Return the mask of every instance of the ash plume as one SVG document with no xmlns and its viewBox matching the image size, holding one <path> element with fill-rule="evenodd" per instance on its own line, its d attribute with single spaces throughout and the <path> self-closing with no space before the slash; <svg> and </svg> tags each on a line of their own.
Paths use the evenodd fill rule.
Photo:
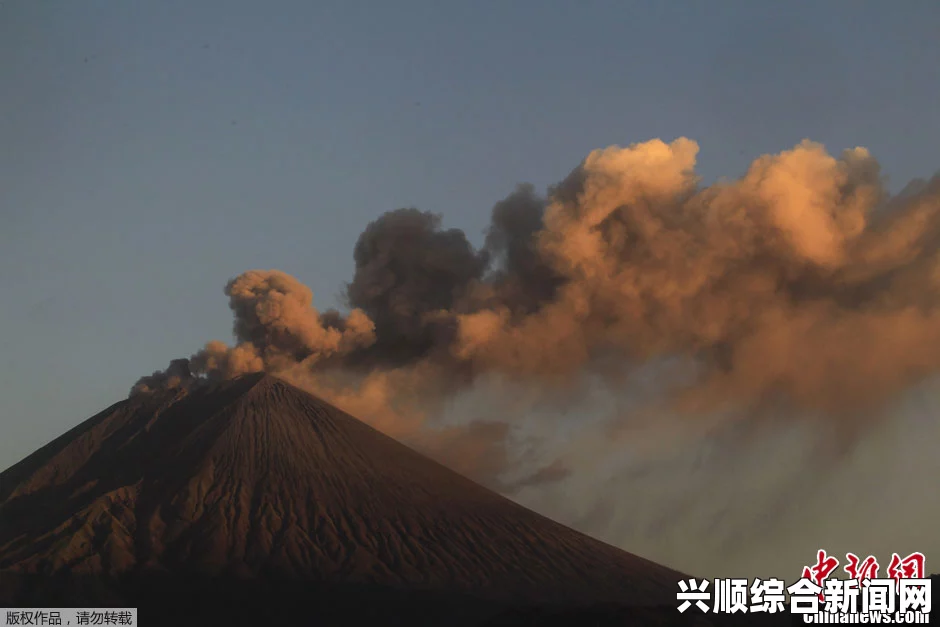
<svg viewBox="0 0 940 627">
<path fill-rule="evenodd" d="M 499 202 L 493 207 L 490 225 L 487 230 L 483 249 L 492 266 L 485 285 L 477 285 L 475 309 L 484 309 L 499 306 L 506 308 L 513 316 L 522 316 L 534 313 L 544 304 L 552 301 L 563 280 L 541 256 L 538 247 L 537 235 L 544 227 L 544 214 L 547 203 L 546 199 L 537 195 L 532 185 L 525 184 L 519 186 L 511 195 Z"/>
<path fill-rule="evenodd" d="M 940 177 L 912 183 L 894 197 L 887 193 L 878 162 L 862 147 L 831 156 L 822 145 L 805 140 L 791 149 L 757 158 L 742 177 L 704 186 L 695 173 L 698 144 L 681 137 L 669 143 L 659 140 L 594 151 L 563 180 L 541 196 L 524 184 L 494 206 L 483 244 L 478 250 L 461 230 L 443 228 L 438 215 L 411 208 L 388 212 L 367 226 L 354 247 L 355 273 L 345 290 L 349 314 L 314 309 L 309 288 L 279 271 L 250 271 L 235 278 L 225 287 L 235 319 L 235 346 L 211 341 L 198 353 L 138 382 L 133 394 L 260 370 L 278 374 L 464 472 L 508 492 L 528 493 L 541 486 L 568 481 L 578 465 L 601 464 L 584 450 L 586 440 L 608 444 L 607 458 L 635 442 L 637 424 L 664 437 L 732 423 L 812 424 L 829 430 L 848 447 L 909 390 L 940 371 Z M 548 456 L 531 454 L 532 444 L 573 425 L 575 434 Z M 474 415 L 457 407 L 485 391 L 498 400 L 497 415 Z M 611 503 L 593 504 L 583 520 L 595 520 Z M 654 389 L 640 402 L 626 392 Z M 562 405 L 568 417 L 545 418 Z M 462 425 L 447 422 L 454 413 L 464 416 Z M 594 422 L 582 416 L 599 413 L 605 418 Z M 516 399 L 533 399 L 517 408 Z"/>
<path fill-rule="evenodd" d="M 707 408 L 733 403 L 786 402 L 836 415 L 883 401 L 940 366 L 940 324 L 936 283 L 929 278 L 937 260 L 936 237 L 938 198 L 936 184 L 888 205 L 876 218 L 871 214 L 886 201 L 877 164 L 863 148 L 833 158 L 819 145 L 804 141 L 792 150 L 756 160 L 742 179 L 699 189 L 693 170 L 698 145 L 682 138 L 669 145 L 659 141 L 595 152 L 560 187 L 546 209 L 544 228 L 535 234 L 541 258 L 563 281 L 554 298 L 530 315 L 514 320 L 509 308 L 501 305 L 458 316 L 458 337 L 451 352 L 481 368 L 536 376 L 584 369 L 600 354 L 618 353 L 623 363 L 637 365 L 668 355 L 687 355 L 703 363 L 703 377 L 684 394 L 684 402 Z"/>
<path fill-rule="evenodd" d="M 471 283 L 480 279 L 487 264 L 485 254 L 475 251 L 463 232 L 457 229 L 441 230 L 439 215 L 414 209 L 401 209 L 387 213 L 368 225 L 359 238 L 354 248 L 355 274 L 346 289 L 348 304 L 360 309 L 374 321 L 377 339 L 370 352 L 381 363 L 400 365 L 418 360 L 446 341 L 446 316 Z"/>
<path fill-rule="evenodd" d="M 160 390 L 186 388 L 194 379 L 191 369 L 189 359 L 176 359 L 172 361 L 165 371 L 155 371 L 152 375 L 142 377 L 137 381 L 132 389 L 131 394 L 145 393 Z"/>
<path fill-rule="evenodd" d="M 194 372 L 213 377 L 230 378 L 242 374 L 264 370 L 277 371 L 298 364 L 312 367 L 324 361 L 346 355 L 357 349 L 371 345 L 375 340 L 373 322 L 360 310 L 354 309 L 344 318 L 333 310 L 321 315 L 313 305 L 313 296 L 309 289 L 292 276 L 276 270 L 253 270 L 240 275 L 228 283 L 225 290 L 235 317 L 233 332 L 237 344 L 231 348 L 219 341 L 210 342 L 190 359 Z"/>
</svg>

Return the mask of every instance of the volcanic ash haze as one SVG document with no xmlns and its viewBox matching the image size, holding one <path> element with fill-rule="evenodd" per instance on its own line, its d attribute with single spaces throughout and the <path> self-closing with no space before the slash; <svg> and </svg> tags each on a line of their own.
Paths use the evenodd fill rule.
<svg viewBox="0 0 940 627">
<path fill-rule="evenodd" d="M 282 271 L 248 271 L 225 287 L 235 318 L 235 346 L 212 341 L 196 354 L 138 382 L 133 394 L 262 371 L 280 375 L 476 479 L 592 533 L 691 570 L 711 572 L 721 564 L 753 568 L 747 560 L 772 533 L 786 533 L 784 511 L 802 502 L 803 533 L 817 533 L 805 521 L 849 523 L 842 533 L 865 545 L 893 535 L 837 508 L 826 495 L 843 493 L 860 449 L 885 463 L 866 499 L 901 475 L 891 468 L 893 450 L 871 434 L 906 433 L 923 408 L 910 405 L 914 389 L 932 406 L 940 354 L 940 177 L 912 183 L 900 195 L 888 195 L 877 161 L 862 147 L 834 156 L 808 140 L 787 151 L 757 158 L 742 177 L 703 187 L 694 172 L 699 145 L 683 138 L 596 150 L 543 197 L 525 184 L 494 206 L 490 225 L 478 250 L 460 230 L 443 228 L 437 215 L 411 208 L 388 212 L 367 226 L 354 247 L 355 273 L 346 289 L 348 313 L 316 310 L 308 288 Z M 680 477 L 691 472 L 706 485 L 692 490 Z M 716 539 L 709 547 L 688 540 L 703 532 Z M 733 576 L 788 574 L 734 571 Z M 920 516 L 935 521 L 938 513 L 924 508 Z"/>
</svg>

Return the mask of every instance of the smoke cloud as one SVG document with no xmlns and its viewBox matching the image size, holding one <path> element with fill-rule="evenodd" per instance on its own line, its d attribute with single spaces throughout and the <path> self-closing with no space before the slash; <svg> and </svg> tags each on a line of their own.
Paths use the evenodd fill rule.
<svg viewBox="0 0 940 627">
<path fill-rule="evenodd" d="M 369 356 L 379 357 L 377 362 L 398 365 L 417 361 L 447 343 L 447 318 L 458 298 L 467 291 L 469 285 L 480 279 L 486 266 L 486 255 L 475 251 L 463 232 L 457 229 L 441 230 L 439 216 L 414 209 L 402 209 L 387 213 L 367 226 L 355 246 L 354 255 L 356 273 L 346 292 L 349 305 L 360 309 L 375 322 L 377 340 Z"/>
<path fill-rule="evenodd" d="M 455 355 L 485 368 L 535 375 L 581 370 L 602 352 L 617 352 L 625 363 L 643 364 L 662 355 L 690 355 L 704 364 L 702 376 L 683 401 L 711 410 L 729 402 L 754 404 L 786 402 L 835 414 L 877 404 L 936 368 L 940 357 L 935 284 L 925 284 L 936 259 L 937 185 L 892 204 L 877 218 L 872 214 L 885 200 L 877 163 L 861 148 L 833 158 L 818 144 L 804 142 L 792 150 L 758 159 L 742 179 L 698 190 L 693 170 L 697 145 L 682 138 L 669 145 L 659 141 L 595 152 L 560 186 L 545 213 L 545 227 L 535 235 L 542 260 L 564 281 L 555 298 L 533 313 L 514 322 L 508 308 L 498 306 L 460 316 Z"/>
<path fill-rule="evenodd" d="M 742 177 L 703 186 L 695 173 L 698 144 L 680 137 L 594 151 L 565 179 L 541 196 L 526 184 L 495 205 L 480 250 L 458 229 L 444 229 L 438 215 L 411 208 L 388 212 L 367 226 L 354 247 L 355 273 L 345 290 L 347 313 L 315 310 L 310 290 L 294 278 L 277 270 L 245 272 L 225 288 L 235 318 L 233 347 L 214 340 L 192 356 L 137 382 L 133 394 L 263 370 L 277 374 L 465 473 L 507 493 L 518 494 L 591 532 L 617 518 L 614 498 L 557 510 L 543 499 L 577 482 L 572 473 L 623 473 L 644 477 L 678 440 L 703 442 L 717 433 L 752 451 L 761 429 L 823 429 L 835 444 L 826 449 L 844 456 L 905 394 L 940 369 L 940 177 L 910 184 L 897 196 L 887 194 L 877 161 L 862 147 L 833 156 L 809 140 L 781 153 L 757 158 Z M 800 478 L 776 479 L 776 501 L 764 503 L 761 512 L 774 511 Z M 493 411 L 476 410 L 487 397 Z"/>
</svg>

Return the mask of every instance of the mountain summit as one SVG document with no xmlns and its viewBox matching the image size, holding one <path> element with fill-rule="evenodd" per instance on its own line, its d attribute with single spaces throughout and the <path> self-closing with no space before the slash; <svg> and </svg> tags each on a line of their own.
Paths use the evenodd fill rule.
<svg viewBox="0 0 940 627">
<path fill-rule="evenodd" d="M 461 615 L 470 621 L 470 608 L 492 615 L 496 608 L 549 605 L 562 607 L 674 605 L 678 573 L 575 532 L 490 491 L 428 459 L 321 400 L 271 375 L 250 375 L 189 390 L 136 395 L 96 415 L 0 474 L 0 575 L 18 600 L 121 604 L 140 606 L 143 617 L 154 602 L 173 607 L 189 591 L 189 605 L 224 595 L 226 605 L 233 608 L 264 585 L 268 592 L 294 590 L 323 609 L 326 604 L 381 607 L 385 599 L 446 608 L 463 599 Z M 311 624 L 318 624 L 316 608 L 308 608 Z"/>
</svg>

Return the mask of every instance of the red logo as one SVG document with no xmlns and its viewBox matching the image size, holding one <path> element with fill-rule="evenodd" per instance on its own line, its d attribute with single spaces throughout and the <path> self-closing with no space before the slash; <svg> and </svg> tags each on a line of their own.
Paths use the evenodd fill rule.
<svg viewBox="0 0 940 627">
<path fill-rule="evenodd" d="M 807 566 L 803 568 L 802 578 L 812 580 L 819 588 L 824 588 L 824 583 L 831 573 L 836 570 L 839 564 L 838 559 L 832 556 L 828 556 L 825 550 L 820 549 L 817 553 L 817 563 L 811 567 Z M 819 595 L 820 601 L 824 601 L 824 593 L 821 591 Z"/>
<path fill-rule="evenodd" d="M 915 552 L 902 559 L 897 553 L 893 553 L 890 564 L 887 569 L 887 576 L 896 580 L 897 587 L 900 589 L 900 579 L 920 579 L 924 578 L 925 566 L 925 556 L 919 552 Z"/>
<path fill-rule="evenodd" d="M 865 560 L 860 562 L 859 557 L 852 553 L 847 553 L 846 558 L 848 562 L 844 568 L 850 579 L 857 579 L 860 587 L 864 579 L 876 579 L 879 568 L 879 564 L 874 556 L 868 556 Z"/>
</svg>

